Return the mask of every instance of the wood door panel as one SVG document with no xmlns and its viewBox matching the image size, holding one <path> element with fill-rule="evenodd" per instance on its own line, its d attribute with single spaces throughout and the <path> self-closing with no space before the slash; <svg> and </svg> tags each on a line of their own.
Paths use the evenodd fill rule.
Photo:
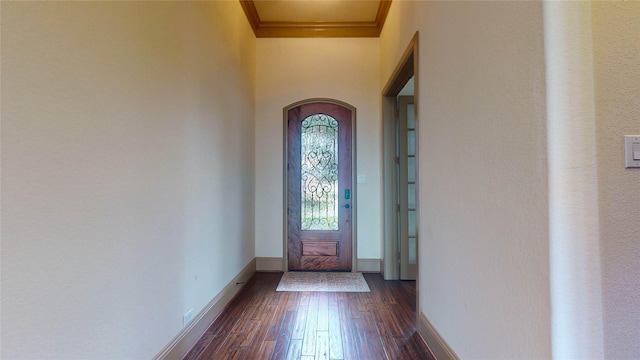
<svg viewBox="0 0 640 360">
<path fill-rule="evenodd" d="M 338 241 L 326 241 L 328 242 L 320 241 L 308 241 L 302 240 L 302 256 L 315 256 L 313 255 L 321 256 L 338 256 Z"/>
<path fill-rule="evenodd" d="M 300 141 L 295 141 L 300 131 L 300 122 L 292 121 L 291 117 L 297 118 L 299 110 L 297 108 L 289 111 L 288 129 L 287 133 L 288 143 L 288 149 L 287 176 L 288 180 L 287 193 L 287 241 L 288 263 L 288 269 L 301 269 L 300 256 L 302 253 L 302 245 L 300 241 L 300 224 L 301 220 L 300 211 L 300 202 L 294 200 L 300 196 L 300 189 L 291 185 L 294 183 L 299 183 L 300 179 L 297 175 L 301 172 L 300 150 Z"/>
<path fill-rule="evenodd" d="M 336 236 L 336 232 L 332 232 L 310 231 L 305 231 L 298 237 L 303 241 L 314 241 L 318 242 L 327 241 L 336 241 L 337 237 Z"/>
<path fill-rule="evenodd" d="M 340 270 L 339 258 L 336 256 L 301 256 L 302 270 Z"/>
<path fill-rule="evenodd" d="M 352 171 L 352 109 L 332 102 L 321 101 L 299 105 L 287 110 L 287 236 L 288 270 L 352 270 L 352 234 L 351 213 L 353 204 Z M 327 171 L 332 168 L 330 175 L 334 177 L 328 185 L 333 191 L 330 196 L 337 196 L 325 204 L 328 213 L 332 209 L 328 218 L 321 218 L 322 222 L 314 223 L 313 210 L 309 216 L 309 205 L 303 206 L 303 190 L 308 205 L 309 187 L 303 181 L 303 173 L 308 178 L 316 175 L 310 172 L 310 168 L 314 171 Z M 333 134 L 329 139 L 330 148 L 336 147 L 338 152 L 332 151 L 330 166 L 319 167 L 311 163 L 310 154 L 326 154 L 325 150 L 319 151 L 315 149 L 325 149 L 326 140 L 307 135 L 303 145 L 303 128 L 306 135 L 312 127 L 319 124 L 315 122 L 320 116 L 332 125 L 320 125 L 324 132 Z M 327 224 L 331 225 L 316 227 L 308 224 Z M 327 173 L 322 173 L 322 180 L 326 179 Z M 306 155 L 303 160 L 303 151 Z"/>
</svg>

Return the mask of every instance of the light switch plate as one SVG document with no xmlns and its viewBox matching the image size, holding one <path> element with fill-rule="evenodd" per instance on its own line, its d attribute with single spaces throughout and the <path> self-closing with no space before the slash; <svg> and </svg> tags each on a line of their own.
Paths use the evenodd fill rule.
<svg viewBox="0 0 640 360">
<path fill-rule="evenodd" d="M 634 152 L 640 151 L 640 135 L 627 135 L 623 138 L 625 139 L 624 143 L 625 163 L 625 168 L 640 168 L 640 160 L 634 159 Z"/>
</svg>

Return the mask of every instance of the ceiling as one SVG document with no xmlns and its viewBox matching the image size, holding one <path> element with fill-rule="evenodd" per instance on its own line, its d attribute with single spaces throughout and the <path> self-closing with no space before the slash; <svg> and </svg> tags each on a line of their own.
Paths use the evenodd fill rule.
<svg viewBox="0 0 640 360">
<path fill-rule="evenodd" d="M 239 0 L 257 38 L 260 37 L 379 37 L 392 0 Z"/>
</svg>

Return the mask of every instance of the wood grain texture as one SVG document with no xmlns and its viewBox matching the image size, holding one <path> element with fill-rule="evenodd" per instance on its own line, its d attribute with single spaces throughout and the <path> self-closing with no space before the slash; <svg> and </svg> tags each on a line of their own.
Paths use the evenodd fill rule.
<svg viewBox="0 0 640 360">
<path fill-rule="evenodd" d="M 314 242 L 302 240 L 302 256 L 315 256 L 313 255 L 321 256 L 338 256 L 338 241 L 329 241 L 325 242 L 321 241 L 316 241 Z"/>
<path fill-rule="evenodd" d="M 302 253 L 300 238 L 301 224 L 301 206 L 300 202 L 301 192 L 300 186 L 296 186 L 301 183 L 301 138 L 299 135 L 301 131 L 300 110 L 300 106 L 287 111 L 287 236 L 288 270 L 301 269 L 300 257 Z"/>
<path fill-rule="evenodd" d="M 205 359 L 283 359 L 308 360 L 331 359 L 339 360 L 352 359 L 422 359 L 433 360 L 434 358 L 416 331 L 415 316 L 415 281 L 384 281 L 379 274 L 363 274 L 372 292 L 368 293 L 284 292 L 275 292 L 282 273 L 258 273 L 247 284 L 245 288 L 229 305 L 195 345 L 183 358 L 188 360 Z"/>
<path fill-rule="evenodd" d="M 301 256 L 301 270 L 339 270 L 339 258 L 336 256 Z"/>
<path fill-rule="evenodd" d="M 287 242 L 288 270 L 333 270 L 352 271 L 352 235 L 352 221 L 353 201 L 355 194 L 352 178 L 353 163 L 352 155 L 353 125 L 355 110 L 345 104 L 341 104 L 327 100 L 305 102 L 286 110 L 287 136 Z M 338 230 L 303 230 L 301 224 L 302 193 L 301 189 L 302 173 L 302 145 L 301 141 L 302 123 L 306 118 L 316 114 L 324 114 L 330 116 L 338 122 L 337 140 L 338 144 L 337 164 L 338 168 Z M 326 248 L 329 242 L 335 243 L 336 249 L 332 250 Z M 336 258 L 320 259 L 318 255 L 330 255 Z M 346 193 L 347 189 L 352 195 L 347 198 Z"/>
</svg>

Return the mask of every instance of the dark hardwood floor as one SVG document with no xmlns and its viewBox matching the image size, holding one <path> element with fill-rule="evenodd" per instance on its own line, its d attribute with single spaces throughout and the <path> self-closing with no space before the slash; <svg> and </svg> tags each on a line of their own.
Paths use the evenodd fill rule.
<svg viewBox="0 0 640 360">
<path fill-rule="evenodd" d="M 372 292 L 366 293 L 293 292 L 275 292 L 282 273 L 257 273 L 199 340 L 184 359 L 290 359 L 310 360 L 331 359 L 433 359 L 426 346 L 415 330 L 415 302 L 416 298 L 415 281 L 384 281 L 379 274 L 363 274 Z"/>
</svg>

